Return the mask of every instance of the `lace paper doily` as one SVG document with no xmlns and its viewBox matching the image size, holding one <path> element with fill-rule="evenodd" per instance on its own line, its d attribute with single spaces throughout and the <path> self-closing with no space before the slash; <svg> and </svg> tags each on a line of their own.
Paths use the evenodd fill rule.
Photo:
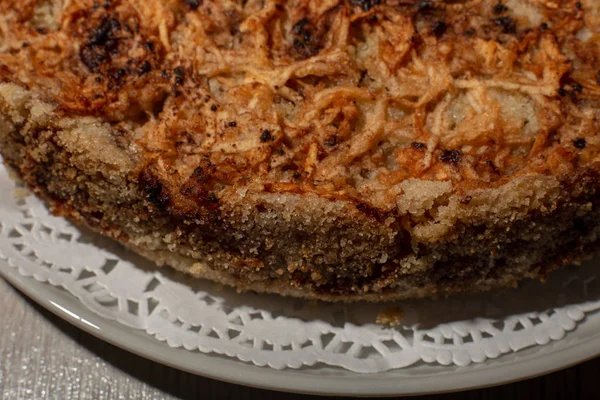
<svg viewBox="0 0 600 400">
<path fill-rule="evenodd" d="M 548 283 L 528 282 L 516 289 L 436 300 L 406 301 L 396 305 L 354 304 L 350 305 L 318 303 L 251 293 L 238 293 L 210 282 L 192 280 L 167 268 L 156 268 L 149 262 L 123 249 L 119 244 L 73 225 L 64 219 L 52 216 L 41 201 L 32 196 L 20 198 L 4 167 L 0 165 L 0 256 L 22 274 L 67 290 L 97 314 L 150 334 L 172 346 L 235 357 L 239 360 L 277 369 L 296 368 L 320 363 L 359 372 L 379 372 L 410 366 L 420 362 L 463 366 L 562 339 L 600 309 L 600 271 L 591 263 L 583 267 L 563 270 L 552 274 Z M 400 307 L 404 313 L 401 326 L 392 328 L 375 324 L 376 317 L 383 308 Z"/>
</svg>

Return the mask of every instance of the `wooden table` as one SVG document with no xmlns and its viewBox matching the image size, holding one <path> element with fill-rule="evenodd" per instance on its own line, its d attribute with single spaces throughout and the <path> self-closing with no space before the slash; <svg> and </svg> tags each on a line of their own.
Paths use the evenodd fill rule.
<svg viewBox="0 0 600 400">
<path fill-rule="evenodd" d="M 290 400 L 305 399 L 309 396 L 284 394 L 232 385 L 196 376 L 163 366 L 121 350 L 75 328 L 26 298 L 0 278 L 0 399 L 58 399 L 62 400 L 79 399 L 204 399 L 283 399 Z M 455 394 L 420 397 L 424 399 L 573 399 L 587 398 L 600 400 L 600 357 L 593 360 L 554 374 L 500 387 Z"/>
</svg>

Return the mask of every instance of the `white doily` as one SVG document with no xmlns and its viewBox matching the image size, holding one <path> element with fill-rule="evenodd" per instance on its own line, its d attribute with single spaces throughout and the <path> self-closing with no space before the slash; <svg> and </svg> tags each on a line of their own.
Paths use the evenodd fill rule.
<svg viewBox="0 0 600 400">
<path fill-rule="evenodd" d="M 359 372 L 378 372 L 410 366 L 420 362 L 463 366 L 564 338 L 600 309 L 600 270 L 591 263 L 583 267 L 555 272 L 546 285 L 528 281 L 519 290 L 509 290 L 437 300 L 409 301 L 394 305 L 355 304 L 351 305 L 318 303 L 250 293 L 240 294 L 209 282 L 191 280 L 166 268 L 156 268 L 149 262 L 125 250 L 115 242 L 74 226 L 64 219 L 51 216 L 42 202 L 32 196 L 19 199 L 4 167 L 0 165 L 0 256 L 22 274 L 65 289 L 81 300 L 85 306 L 104 317 L 147 332 L 172 346 L 235 357 L 242 361 L 278 369 L 308 366 L 320 363 Z M 404 312 L 401 327 L 391 328 L 374 324 L 380 310 L 399 306 Z"/>
</svg>

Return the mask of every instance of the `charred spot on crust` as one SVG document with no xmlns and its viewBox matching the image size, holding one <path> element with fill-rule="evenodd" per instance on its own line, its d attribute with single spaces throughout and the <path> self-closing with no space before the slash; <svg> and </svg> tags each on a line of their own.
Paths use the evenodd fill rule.
<svg viewBox="0 0 600 400">
<path fill-rule="evenodd" d="M 109 71 L 109 75 L 114 81 L 119 82 L 122 78 L 128 74 L 127 70 L 123 68 L 114 68 Z"/>
<path fill-rule="evenodd" d="M 516 33 L 517 28 L 516 21 L 511 17 L 507 16 L 503 16 L 495 19 L 493 21 L 495 25 L 500 27 L 502 28 L 502 32 L 506 34 L 512 34 Z"/>
<path fill-rule="evenodd" d="M 462 152 L 459 150 L 443 150 L 440 159 L 442 162 L 455 164 L 460 162 L 462 158 Z"/>
<path fill-rule="evenodd" d="M 304 28 L 305 26 L 310 24 L 310 20 L 307 18 L 303 18 L 296 22 L 292 28 L 292 33 L 299 35 L 303 33 L 304 32 Z"/>
<path fill-rule="evenodd" d="M 179 86 L 183 84 L 184 82 L 185 70 L 183 67 L 179 66 L 175 68 L 174 68 L 173 72 L 175 76 L 174 81 L 175 79 L 175 84 Z"/>
<path fill-rule="evenodd" d="M 509 8 L 505 5 L 501 3 L 497 3 L 492 9 L 492 12 L 495 14 L 501 14 L 507 11 L 508 9 Z"/>
<path fill-rule="evenodd" d="M 95 28 L 91 38 L 88 42 L 88 44 L 95 45 L 104 45 L 114 38 L 115 33 L 121 29 L 121 25 L 119 21 L 114 18 L 105 17 L 101 23 Z"/>
<path fill-rule="evenodd" d="M 117 34 L 121 29 L 121 24 L 116 18 L 105 17 L 98 26 L 94 28 L 91 36 L 82 48 L 80 52 L 80 58 L 90 71 L 97 72 L 100 66 L 110 59 L 111 54 L 113 54 L 117 51 L 119 42 L 118 43 Z"/>
<path fill-rule="evenodd" d="M 445 22 L 441 21 L 438 21 L 434 22 L 431 28 L 432 33 L 437 37 L 439 38 L 440 37 L 445 33 L 447 29 L 447 25 Z"/>
<path fill-rule="evenodd" d="M 260 141 L 261 143 L 265 143 L 274 139 L 270 131 L 266 129 L 264 130 L 263 130 L 260 137 Z"/>
<path fill-rule="evenodd" d="M 420 12 L 429 11 L 433 9 L 433 8 L 432 4 L 430 0 L 423 0 L 416 3 L 416 5 L 417 11 Z"/>
<path fill-rule="evenodd" d="M 420 142 L 412 142 L 411 144 L 412 148 L 420 150 L 421 149 L 423 149 L 427 146 L 424 143 Z"/>
<path fill-rule="evenodd" d="M 202 3 L 202 0 L 183 0 L 183 3 L 187 6 L 192 10 L 197 10 Z"/>
<path fill-rule="evenodd" d="M 302 18 L 293 25 L 291 32 L 293 36 L 293 50 L 299 58 L 304 59 L 314 56 L 319 52 L 321 47 L 316 28 L 308 18 Z"/>
<path fill-rule="evenodd" d="M 355 6 L 359 6 L 362 10 L 367 11 L 371 10 L 373 7 L 381 3 L 381 0 L 350 0 L 351 4 Z"/>
<path fill-rule="evenodd" d="M 586 139 L 582 138 L 578 138 L 573 141 L 573 146 L 577 148 L 578 149 L 585 149 L 587 145 Z"/>
<path fill-rule="evenodd" d="M 138 181 L 148 201 L 162 210 L 166 210 L 171 203 L 171 197 L 165 189 L 159 179 L 152 174 L 148 169 L 145 169 L 139 174 Z"/>
<path fill-rule="evenodd" d="M 102 51 L 98 51 L 94 46 L 84 46 L 81 51 L 80 57 L 82 61 L 90 71 L 97 71 L 98 69 L 106 59 L 106 55 Z"/>
<path fill-rule="evenodd" d="M 138 73 L 140 76 L 149 73 L 152 69 L 150 62 L 146 60 L 140 66 L 140 68 Z"/>
<path fill-rule="evenodd" d="M 338 142 L 338 137 L 335 135 L 331 135 L 333 136 L 329 136 L 324 142 L 325 145 L 332 147 L 336 146 Z"/>
<path fill-rule="evenodd" d="M 557 89 L 557 93 L 562 97 L 568 96 L 568 98 L 575 102 L 579 100 L 578 96 L 581 95 L 584 89 L 580 83 L 573 81 L 567 76 L 562 82 L 563 86 Z"/>
<path fill-rule="evenodd" d="M 196 183 L 206 182 L 209 178 L 209 172 L 206 167 L 202 166 L 197 166 L 194 170 L 190 177 L 190 179 L 192 179 L 196 181 Z"/>
</svg>

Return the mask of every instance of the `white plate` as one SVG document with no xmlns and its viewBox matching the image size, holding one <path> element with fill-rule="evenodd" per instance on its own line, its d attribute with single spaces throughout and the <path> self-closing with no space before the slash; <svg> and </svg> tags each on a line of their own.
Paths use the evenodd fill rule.
<svg viewBox="0 0 600 400">
<path fill-rule="evenodd" d="M 486 387 L 520 380 L 552 372 L 600 355 L 600 331 L 595 324 L 584 324 L 561 340 L 548 344 L 505 355 L 497 359 L 464 367 L 434 366 L 425 364 L 377 374 L 359 374 L 336 368 L 315 366 L 294 370 L 278 370 L 250 365 L 229 358 L 171 347 L 143 332 L 104 318 L 90 311 L 76 298 L 64 290 L 19 274 L 15 268 L 9 267 L 5 261 L 0 260 L 0 273 L 12 284 L 42 306 L 83 330 L 125 350 L 181 370 L 219 380 L 266 389 L 315 394 L 369 396 L 387 396 L 438 393 Z"/>
</svg>

